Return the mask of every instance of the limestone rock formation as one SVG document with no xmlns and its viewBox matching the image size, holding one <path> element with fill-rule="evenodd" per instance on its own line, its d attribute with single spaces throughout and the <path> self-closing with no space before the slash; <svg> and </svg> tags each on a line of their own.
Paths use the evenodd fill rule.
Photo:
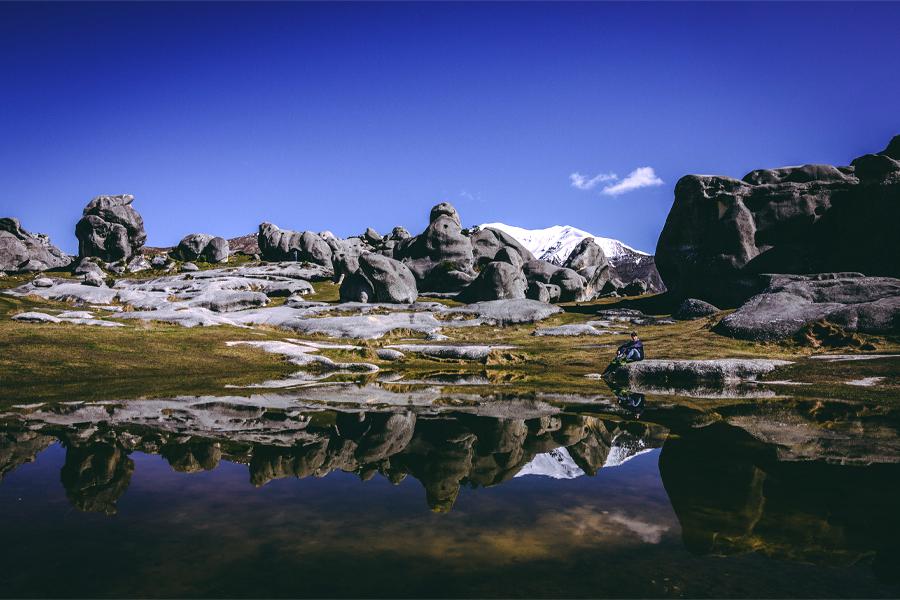
<svg viewBox="0 0 900 600">
<path fill-rule="evenodd" d="M 282 229 L 270 223 L 265 222 L 259 225 L 258 243 L 263 259 L 271 261 L 297 261 L 308 262 L 330 267 L 332 262 L 332 250 L 325 238 L 316 233 L 308 231 L 298 232 Z"/>
<path fill-rule="evenodd" d="M 77 223 L 75 232 L 79 242 L 79 257 L 96 256 L 107 262 L 126 260 L 139 253 L 146 240 L 146 236 L 142 216 L 132 207 L 133 195 L 97 196 L 84 208 L 82 219 Z"/>
<path fill-rule="evenodd" d="M 45 234 L 33 234 L 21 228 L 19 221 L 14 218 L 0 218 L 0 272 L 21 272 L 40 271 L 67 266 L 72 262 L 71 258 L 53 245 Z"/>
<path fill-rule="evenodd" d="M 740 180 L 719 176 L 687 175 L 675 186 L 675 200 L 657 244 L 656 262 L 665 284 L 676 296 L 700 298 L 720 306 L 735 306 L 761 290 L 768 281 L 758 275 L 768 273 L 797 274 L 850 271 L 875 276 L 900 276 L 900 236 L 896 236 L 895 225 L 900 219 L 900 163 L 898 135 L 883 152 L 858 157 L 847 167 L 816 165 L 753 171 Z"/>
<path fill-rule="evenodd" d="M 420 291 L 453 292 L 460 291 L 475 279 L 473 247 L 470 238 L 462 233 L 459 215 L 454 207 L 448 203 L 440 203 L 431 209 L 429 226 L 419 235 L 398 241 L 394 249 L 394 258 L 405 262 L 416 278 Z"/>
<path fill-rule="evenodd" d="M 874 334 L 900 333 L 900 279 L 881 277 L 868 277 L 852 273 L 837 273 L 812 276 L 773 276 L 769 285 L 763 292 L 751 298 L 736 311 L 722 319 L 714 331 L 736 338 L 756 340 L 773 340 L 791 337 L 810 324 L 820 321 L 827 321 L 850 332 Z"/>
<path fill-rule="evenodd" d="M 472 234 L 471 238 L 474 259 L 478 264 L 483 265 L 495 260 L 498 253 L 506 248 L 508 256 L 511 249 L 525 262 L 535 259 L 534 255 L 510 234 L 496 228 L 485 227 Z"/>
<path fill-rule="evenodd" d="M 223 238 L 214 236 L 207 234 L 189 234 L 182 239 L 177 247 L 172 254 L 181 261 L 193 261 L 201 259 L 211 263 L 227 262 L 230 252 L 229 242 Z"/>
</svg>

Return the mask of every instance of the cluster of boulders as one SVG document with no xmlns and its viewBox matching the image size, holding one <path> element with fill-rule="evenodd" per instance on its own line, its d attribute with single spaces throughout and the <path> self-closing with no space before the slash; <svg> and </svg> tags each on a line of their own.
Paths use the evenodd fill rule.
<svg viewBox="0 0 900 600">
<path fill-rule="evenodd" d="M 383 236 L 370 227 L 360 236 L 341 240 L 329 233 L 287 231 L 269 223 L 260 224 L 258 245 L 264 259 L 272 261 L 306 261 L 333 268 L 336 283 L 341 283 L 340 296 L 343 301 L 413 302 L 420 293 L 452 297 L 465 302 L 528 298 L 546 302 L 588 300 L 619 289 L 611 282 L 609 264 L 601 248 L 591 239 L 584 240 L 572 253 L 563 266 L 536 259 L 532 253 L 507 233 L 493 228 L 465 230 L 455 208 L 448 203 L 441 203 L 431 208 L 429 224 L 423 232 L 412 237 L 403 227 L 395 227 L 389 235 Z"/>
</svg>

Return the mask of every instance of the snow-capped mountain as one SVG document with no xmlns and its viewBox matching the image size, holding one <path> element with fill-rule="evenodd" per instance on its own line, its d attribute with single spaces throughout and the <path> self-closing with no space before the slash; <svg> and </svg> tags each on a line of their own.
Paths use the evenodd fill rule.
<svg viewBox="0 0 900 600">
<path fill-rule="evenodd" d="M 576 464 L 565 447 L 560 447 L 546 453 L 538 454 L 517 473 L 515 477 L 530 475 L 544 476 L 556 479 L 574 479 L 585 474 L 583 470 Z"/>
<path fill-rule="evenodd" d="M 488 223 L 478 226 L 482 228 L 489 227 L 503 231 L 515 238 L 538 258 L 561 265 L 578 243 L 585 238 L 593 238 L 603 250 L 607 258 L 613 259 L 622 256 L 650 256 L 646 253 L 635 249 L 618 240 L 594 235 L 583 230 L 570 226 L 562 226 L 558 225 L 542 229 L 526 229 L 501 223 Z"/>
</svg>

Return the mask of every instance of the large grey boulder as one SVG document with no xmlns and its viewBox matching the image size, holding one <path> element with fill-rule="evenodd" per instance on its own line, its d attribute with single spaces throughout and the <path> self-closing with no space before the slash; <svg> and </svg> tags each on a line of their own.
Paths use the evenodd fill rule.
<svg viewBox="0 0 900 600">
<path fill-rule="evenodd" d="M 528 283 L 520 266 L 513 265 L 508 262 L 495 261 L 487 264 L 472 283 L 458 295 L 457 299 L 463 302 L 473 302 L 508 299 L 525 299 Z"/>
<path fill-rule="evenodd" d="M 19 221 L 14 218 L 0 218 L 0 272 L 20 272 L 41 271 L 54 268 L 66 267 L 72 262 L 71 258 L 53 245 L 45 234 L 33 234 L 21 228 Z"/>
<path fill-rule="evenodd" d="M 332 236 L 327 241 L 332 252 L 331 264 L 333 271 L 333 281 L 336 283 L 341 283 L 345 277 L 355 273 L 359 268 L 359 257 L 363 254 L 370 252 L 370 250 L 360 238 L 349 238 L 345 240 L 341 240 Z"/>
<path fill-rule="evenodd" d="M 607 268 L 609 263 L 601 247 L 597 244 L 593 238 L 584 238 L 576 246 L 569 255 L 563 265 L 565 267 L 576 271 L 580 273 L 584 270 L 591 268 Z"/>
<path fill-rule="evenodd" d="M 473 257 L 478 264 L 484 265 L 497 259 L 497 253 L 504 249 L 508 253 L 513 250 L 524 262 L 535 260 L 534 255 L 512 236 L 505 232 L 494 228 L 487 227 L 479 230 L 471 235 L 471 241 L 473 249 Z"/>
<path fill-rule="evenodd" d="M 852 332 L 875 334 L 890 334 L 900 332 L 900 279 L 881 277 L 866 277 L 852 272 L 811 276 L 773 276 L 765 291 L 751 298 L 733 313 L 722 319 L 714 331 L 735 338 L 755 340 L 776 340 L 792 337 L 805 327 L 819 321 L 827 321 Z"/>
<path fill-rule="evenodd" d="M 399 240 L 394 247 L 394 258 L 405 262 L 416 278 L 419 289 L 423 291 L 446 292 L 460 291 L 475 279 L 473 248 L 470 238 L 462 233 L 459 216 L 454 207 L 448 203 L 440 203 L 431 209 L 429 225 L 424 232 L 414 237 Z"/>
<path fill-rule="evenodd" d="M 858 157 L 847 167 L 816 165 L 752 171 L 741 180 L 717 176 L 687 175 L 675 186 L 675 199 L 658 242 L 655 259 L 665 284 L 676 296 L 700 298 L 720 306 L 735 306 L 763 289 L 767 282 L 762 273 L 798 274 L 851 271 L 880 276 L 900 277 L 900 241 L 895 225 L 900 219 L 900 160 L 896 158 L 897 136 L 883 152 Z"/>
<path fill-rule="evenodd" d="M 416 301 L 418 292 L 413 274 L 403 263 L 376 253 L 364 253 L 357 258 L 358 270 L 344 277 L 340 290 L 340 298 L 342 302 L 412 303 Z"/>
<path fill-rule="evenodd" d="M 97 256 L 107 262 L 126 260 L 139 253 L 146 240 L 146 234 L 142 217 L 131 205 L 134 199 L 132 195 L 97 196 L 83 209 L 83 217 L 76 225 L 75 233 L 79 241 L 79 257 Z"/>
<path fill-rule="evenodd" d="M 332 262 L 332 251 L 327 241 L 321 235 L 309 231 L 299 232 L 281 229 L 275 225 L 265 222 L 259 225 L 258 243 L 263 259 L 271 261 L 297 261 L 308 262 L 330 267 Z"/>
<path fill-rule="evenodd" d="M 179 243 L 173 254 L 180 261 L 193 261 L 201 259 L 211 263 L 217 263 L 227 261 L 230 253 L 229 242 L 223 238 L 201 233 L 186 235 Z"/>
</svg>

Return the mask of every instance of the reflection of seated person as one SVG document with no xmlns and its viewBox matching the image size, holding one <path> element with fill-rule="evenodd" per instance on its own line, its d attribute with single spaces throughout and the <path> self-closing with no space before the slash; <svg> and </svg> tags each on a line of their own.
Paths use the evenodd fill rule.
<svg viewBox="0 0 900 600">
<path fill-rule="evenodd" d="M 636 418 L 640 418 L 645 406 L 645 398 L 644 394 L 625 390 L 616 393 L 616 395 L 619 405 L 624 409 L 631 413 Z"/>
</svg>

